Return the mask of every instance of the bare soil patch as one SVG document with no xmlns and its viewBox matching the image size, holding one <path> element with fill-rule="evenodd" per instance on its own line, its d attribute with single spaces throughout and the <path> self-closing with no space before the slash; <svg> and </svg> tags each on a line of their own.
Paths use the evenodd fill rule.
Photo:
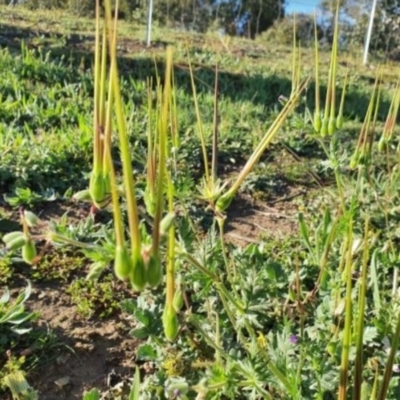
<svg viewBox="0 0 400 400">
<path fill-rule="evenodd" d="M 301 188 L 297 188 L 282 198 L 263 202 L 253 200 L 249 197 L 241 196 L 236 199 L 229 210 L 227 215 L 226 236 L 229 241 L 239 246 L 243 246 L 260 241 L 262 236 L 271 236 L 277 239 L 296 234 L 298 225 L 297 222 L 297 207 L 292 200 L 301 196 L 305 196 L 305 192 Z"/>
<path fill-rule="evenodd" d="M 50 330 L 56 337 L 57 345 L 49 350 L 44 364 L 40 365 L 28 375 L 28 381 L 38 392 L 40 400 L 64 400 L 81 399 L 84 392 L 93 388 L 97 388 L 112 398 L 118 393 L 129 390 L 129 382 L 133 376 L 136 341 L 129 335 L 129 331 L 132 327 L 132 322 L 122 315 L 114 315 L 106 320 L 86 320 L 79 314 L 60 284 L 39 284 L 35 283 L 32 295 L 27 304 L 30 310 L 40 312 L 40 318 L 34 329 Z M 36 349 L 20 349 L 19 355 L 28 354 Z M 11 396 L 6 399 L 11 400 Z"/>
</svg>

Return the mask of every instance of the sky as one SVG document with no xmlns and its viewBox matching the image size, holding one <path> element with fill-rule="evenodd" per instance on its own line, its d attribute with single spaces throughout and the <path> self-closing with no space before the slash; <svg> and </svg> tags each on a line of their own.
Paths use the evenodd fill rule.
<svg viewBox="0 0 400 400">
<path fill-rule="evenodd" d="M 286 0 L 286 5 L 285 10 L 286 14 L 295 13 L 313 13 L 316 8 L 320 2 L 320 0 Z"/>
</svg>

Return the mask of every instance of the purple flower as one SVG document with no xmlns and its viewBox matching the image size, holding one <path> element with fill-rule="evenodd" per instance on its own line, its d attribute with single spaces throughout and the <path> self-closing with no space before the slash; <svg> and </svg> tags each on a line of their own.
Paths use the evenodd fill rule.
<svg viewBox="0 0 400 400">
<path fill-rule="evenodd" d="M 287 103 L 288 99 L 287 97 L 281 94 L 278 98 L 278 101 L 283 105 L 285 105 Z"/>
<path fill-rule="evenodd" d="M 289 338 L 289 342 L 292 344 L 297 344 L 299 340 L 299 337 L 293 334 L 291 334 Z"/>
<path fill-rule="evenodd" d="M 179 389 L 175 389 L 173 393 L 174 399 L 179 399 L 181 395 L 181 391 Z"/>
</svg>

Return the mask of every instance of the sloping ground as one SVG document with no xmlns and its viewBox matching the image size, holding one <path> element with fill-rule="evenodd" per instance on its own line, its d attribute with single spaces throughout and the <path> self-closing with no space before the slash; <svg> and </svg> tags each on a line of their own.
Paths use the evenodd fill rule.
<svg viewBox="0 0 400 400">
<path fill-rule="evenodd" d="M 133 321 L 118 309 L 103 317 L 86 318 L 79 309 L 94 295 L 72 286 L 86 275 L 88 268 L 87 259 L 74 266 L 72 260 L 79 255 L 74 253 L 65 259 L 54 258 L 47 265 L 44 258 L 33 269 L 16 263 L 13 279 L 19 283 L 28 276 L 33 280 L 34 292 L 28 304 L 31 310 L 40 312 L 39 327 L 55 336 L 55 345 L 45 350 L 47 357 L 41 352 L 39 365 L 28 376 L 28 380 L 44 400 L 81 399 L 84 390 L 96 387 L 108 393 L 109 398 L 115 399 L 118 391 L 126 389 L 132 376 L 132 368 L 137 363 L 136 356 L 138 342 L 129 335 L 129 330 L 133 328 Z M 266 45 L 238 39 L 221 39 L 216 36 L 189 35 L 167 31 L 155 31 L 155 44 L 148 50 L 140 38 L 144 36 L 142 27 L 138 30 L 126 23 L 121 24 L 121 40 L 119 50 L 122 57 L 147 72 L 153 56 L 163 58 L 166 44 L 175 44 L 177 51 L 177 68 L 187 72 L 186 39 L 195 62 L 195 68 L 199 73 L 206 71 L 213 73 L 213 64 L 218 60 L 226 73 L 223 77 L 227 82 L 227 86 L 233 81 L 247 78 L 239 82 L 242 87 L 252 83 L 256 89 L 261 87 L 262 79 L 253 72 L 267 69 L 276 80 L 268 83 L 278 94 L 280 87 L 288 84 L 290 73 L 290 49 L 282 48 L 270 50 Z M 311 182 L 308 186 L 291 181 L 282 193 L 278 191 L 263 199 L 257 198 L 248 193 L 241 193 L 229 209 L 226 236 L 228 240 L 240 246 L 256 243 L 263 237 L 280 239 L 297 233 L 297 212 L 309 198 L 310 190 L 316 197 L 318 193 Z M 0 15 L 0 44 L 19 52 L 22 38 L 29 46 L 66 54 L 73 52 L 91 59 L 93 43 L 93 21 L 72 18 L 63 13 L 46 14 L 8 10 Z M 52 218 L 58 221 L 66 211 L 69 215 L 68 223 L 77 224 L 87 218 L 88 207 L 65 201 L 41 204 L 34 210 L 45 222 Z M 114 296 L 135 297 L 126 284 L 111 284 L 109 288 Z M 19 214 L 6 206 L 0 213 L 16 222 Z M 363 79 L 373 84 L 374 70 L 364 69 Z M 16 355 L 36 354 L 37 349 L 30 347 L 17 350 Z M 152 372 L 153 365 L 141 361 L 140 368 L 142 374 Z M 357 61 L 350 56 L 347 65 L 351 71 Z M 272 160 L 281 172 L 284 168 L 282 160 Z M 366 97 L 354 96 L 353 101 L 366 103 Z M 245 96 L 244 91 L 233 90 L 229 95 Z M 110 216 L 101 214 L 96 217 L 110 221 Z M 305 50 L 305 58 L 310 57 L 310 52 Z M 75 288 L 74 295 L 70 292 L 71 287 Z M 327 65 L 325 53 L 323 65 Z M 358 78 L 354 75 L 354 85 Z M 148 60 L 141 63 L 140 58 Z M 79 298 L 78 305 L 74 296 Z"/>
</svg>

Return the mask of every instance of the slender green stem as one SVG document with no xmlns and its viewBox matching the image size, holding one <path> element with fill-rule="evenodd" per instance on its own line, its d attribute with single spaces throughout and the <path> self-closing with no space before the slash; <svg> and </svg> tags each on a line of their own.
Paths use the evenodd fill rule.
<svg viewBox="0 0 400 400">
<path fill-rule="evenodd" d="M 316 12 L 314 15 L 315 47 L 315 111 L 318 116 L 320 116 L 320 96 L 319 77 L 319 59 L 318 32 L 318 28 L 316 20 Z"/>
<path fill-rule="evenodd" d="M 251 156 L 239 174 L 234 183 L 231 187 L 226 194 L 226 196 L 233 196 L 237 191 L 260 158 L 264 152 L 266 148 L 273 139 L 280 129 L 290 113 L 291 113 L 296 106 L 299 98 L 305 87 L 308 80 L 301 84 L 285 105 L 278 116 L 274 121 L 270 127 L 262 140 L 256 148 Z"/>
<path fill-rule="evenodd" d="M 353 400 L 361 400 L 362 379 L 363 359 L 363 344 L 364 322 L 364 316 L 366 300 L 367 275 L 369 256 L 369 246 L 368 242 L 369 224 L 369 218 L 367 218 L 365 222 L 364 233 L 364 242 L 363 240 L 364 247 L 362 265 L 362 272 L 361 285 L 358 302 L 359 306 L 358 315 L 358 321 L 356 335 L 356 351 L 355 368 L 354 385 Z"/>
<path fill-rule="evenodd" d="M 99 107 L 100 73 L 100 4 L 99 0 L 96 0 L 96 17 L 95 40 L 95 53 L 94 76 L 94 104 L 93 127 L 93 135 L 94 139 L 93 148 L 93 170 L 98 172 L 100 165 L 101 160 L 99 151 L 100 151 L 99 119 Z"/>
<path fill-rule="evenodd" d="M 215 77 L 214 100 L 214 105 L 213 128 L 213 133 L 212 156 L 212 163 L 211 167 L 212 171 L 211 173 L 214 184 L 217 180 L 218 158 L 218 141 L 219 123 L 218 100 L 218 63 L 215 68 Z"/>
<path fill-rule="evenodd" d="M 168 242 L 168 256 L 166 276 L 167 282 L 167 295 L 166 300 L 167 304 L 172 304 L 175 292 L 175 252 L 176 248 L 175 227 L 176 226 L 172 225 L 169 231 Z M 174 210 L 174 186 L 170 175 L 167 171 L 166 176 L 167 186 L 168 206 L 168 210 L 171 214 Z"/>
<path fill-rule="evenodd" d="M 106 140 L 104 150 L 106 157 L 106 161 L 109 172 L 110 185 L 113 208 L 114 222 L 115 233 L 116 239 L 116 245 L 121 247 L 125 247 L 125 241 L 123 223 L 122 215 L 119 203 L 119 197 L 118 193 L 116 177 L 111 152 L 110 143 Z M 110 86 L 107 109 L 106 112 L 106 132 L 111 131 L 111 121 L 112 117 L 111 113 L 112 105 L 112 93 L 111 86 L 112 84 L 110 80 Z M 110 75 L 112 76 L 113 72 L 114 64 L 112 64 L 110 68 Z"/>
<path fill-rule="evenodd" d="M 349 363 L 349 356 L 351 340 L 352 303 L 351 295 L 352 287 L 352 253 L 353 231 L 353 223 L 350 219 L 349 224 L 347 238 L 347 246 L 346 269 L 346 290 L 345 319 L 345 323 L 343 335 L 340 377 L 340 382 L 338 400 L 346 400 L 347 392 L 348 373 Z"/>
<path fill-rule="evenodd" d="M 115 20 L 113 34 L 110 38 L 111 56 L 111 62 L 113 73 L 111 77 L 112 83 L 113 93 L 116 109 L 116 116 L 119 136 L 123 170 L 123 176 L 127 203 L 129 224 L 130 236 L 132 243 L 132 250 L 135 257 L 140 257 L 141 251 L 141 241 L 139 229 L 139 220 L 134 188 L 133 171 L 131 161 L 128 138 L 126 130 L 126 122 L 123 109 L 122 99 L 119 82 L 116 49 L 117 32 L 116 27 L 116 18 Z M 105 1 L 106 16 L 109 23 L 111 26 L 111 10 L 109 1 Z"/>
<path fill-rule="evenodd" d="M 233 277 L 230 270 L 231 268 L 227 255 L 225 243 L 224 232 L 225 217 L 216 217 L 219 229 L 220 236 L 221 250 L 223 257 L 228 279 L 229 282 L 233 283 Z M 236 270 L 234 266 L 234 273 L 236 279 Z"/>
<path fill-rule="evenodd" d="M 382 385 L 380 389 L 379 394 L 377 400 L 387 400 L 387 393 L 389 385 L 393 370 L 393 366 L 398 348 L 400 340 L 400 313 L 398 313 L 397 323 L 395 332 L 392 340 L 389 357 L 387 361 L 384 375 Z"/>
<path fill-rule="evenodd" d="M 238 303 L 223 283 L 221 282 L 219 277 L 210 271 L 198 261 L 191 255 L 184 251 L 180 254 L 185 258 L 202 272 L 206 275 L 212 279 L 217 287 L 226 298 L 240 313 L 244 313 L 245 311 L 244 307 Z"/>
<path fill-rule="evenodd" d="M 157 194 L 156 212 L 155 214 L 153 230 L 153 252 L 158 252 L 159 248 L 160 232 L 159 233 L 164 201 L 164 185 L 166 169 L 166 157 L 167 135 L 168 123 L 169 103 L 171 96 L 171 91 L 172 59 L 172 49 L 170 46 L 167 50 L 167 56 L 165 78 L 165 83 L 163 101 L 161 110 L 162 114 L 159 123 L 159 157 L 158 161 L 159 167 L 158 173 Z"/>
<path fill-rule="evenodd" d="M 183 257 L 197 268 L 203 273 L 210 278 L 215 282 L 219 282 L 219 277 L 210 271 L 205 267 L 191 255 L 189 254 L 185 251 L 181 249 L 179 249 L 180 251 L 180 255 Z"/>
<path fill-rule="evenodd" d="M 343 186 L 341 181 L 341 177 L 339 168 L 339 164 L 337 160 L 332 151 L 329 151 L 325 145 L 323 140 L 319 140 L 319 142 L 330 162 L 333 168 L 336 184 L 339 194 L 342 209 L 342 213 L 345 214 L 346 210 L 346 205 Z"/>
<path fill-rule="evenodd" d="M 339 1 L 337 5 L 335 17 L 335 22 L 332 53 L 331 64 L 331 71 L 330 69 L 331 75 L 331 101 L 330 118 L 336 118 L 336 113 L 335 109 L 336 105 L 336 86 L 337 64 L 338 43 L 339 37 L 338 38 L 339 18 Z"/>
<path fill-rule="evenodd" d="M 47 236 L 46 234 L 47 239 L 54 242 L 60 242 L 71 245 L 75 247 L 86 249 L 93 249 L 97 247 L 91 244 L 85 243 L 68 238 L 54 232 L 50 232 Z"/>
<path fill-rule="evenodd" d="M 206 182 L 210 182 L 210 174 L 209 170 L 207 153 L 206 148 L 205 137 L 201 120 L 200 111 L 197 97 L 197 93 L 194 78 L 193 70 L 190 58 L 190 56 L 188 60 L 189 64 L 190 74 L 193 94 L 193 98 L 195 107 L 197 121 L 197 125 L 198 133 L 200 138 L 202 149 L 204 166 Z"/>
</svg>

